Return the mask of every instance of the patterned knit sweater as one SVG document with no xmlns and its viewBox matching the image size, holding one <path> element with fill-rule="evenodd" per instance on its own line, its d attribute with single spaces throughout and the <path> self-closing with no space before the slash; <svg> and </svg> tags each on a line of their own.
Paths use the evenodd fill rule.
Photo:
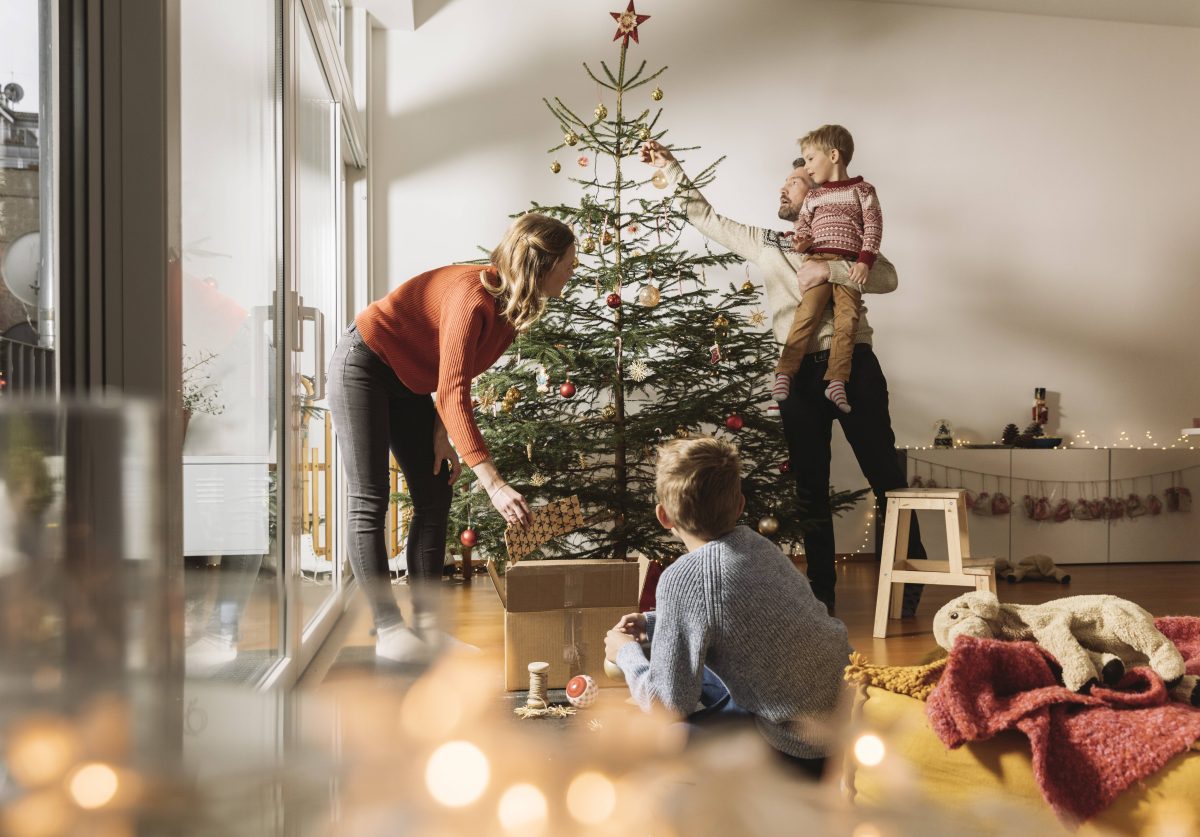
<svg viewBox="0 0 1200 837">
<path fill-rule="evenodd" d="M 717 213 L 705 197 L 691 182 L 678 162 L 673 160 L 664 169 L 669 181 L 681 196 L 689 222 L 703 235 L 755 264 L 762 271 L 772 330 L 779 345 L 785 345 L 801 298 L 796 273 L 802 264 L 802 255 L 794 250 L 791 236 L 774 230 L 740 223 Z M 869 271 L 864 293 L 890 293 L 897 289 L 898 281 L 894 265 L 881 254 Z M 833 333 L 833 307 L 829 305 L 822 314 L 821 321 L 807 352 L 829 350 Z M 872 344 L 873 332 L 866 315 L 866 306 L 861 306 L 860 318 L 855 338 L 856 343 Z M 831 284 L 849 285 L 848 267 L 843 261 L 829 262 Z"/>
<path fill-rule="evenodd" d="M 491 366 L 502 355 L 516 335 L 511 325 L 498 313 L 496 300 L 482 285 L 479 265 L 449 265 L 413 277 L 359 313 L 355 324 L 366 345 L 392 368 L 402 383 L 416 394 L 437 393 L 437 410 L 460 457 L 471 468 L 489 457 L 488 449 L 472 415 L 471 380 Z"/>
<path fill-rule="evenodd" d="M 851 650 L 844 624 L 828 615 L 825 606 L 814 597 L 808 582 L 774 543 L 741 525 L 733 531 L 676 560 L 662 573 L 657 590 L 657 611 L 645 614 L 652 645 L 649 661 L 638 643 L 627 643 L 615 660 L 624 673 L 635 701 L 647 711 L 656 703 L 681 716 L 692 714 L 700 695 L 705 665 L 724 681 L 735 703 L 753 714 L 761 734 L 778 750 L 804 759 L 826 755 L 826 746 L 812 730 L 832 721 L 843 693 L 842 673 Z"/>
<path fill-rule="evenodd" d="M 795 230 L 797 240 L 811 238 L 813 243 L 808 252 L 831 254 L 854 258 L 870 267 L 878 256 L 883 231 L 882 214 L 874 187 L 859 177 L 842 181 L 830 181 L 809 191 L 802 204 Z"/>
</svg>

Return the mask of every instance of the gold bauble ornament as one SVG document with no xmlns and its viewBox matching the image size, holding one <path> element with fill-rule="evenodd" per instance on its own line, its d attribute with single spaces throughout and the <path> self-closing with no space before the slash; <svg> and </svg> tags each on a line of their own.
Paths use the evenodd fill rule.
<svg viewBox="0 0 1200 837">
<path fill-rule="evenodd" d="M 681 439 L 689 437 L 690 431 L 685 426 L 679 425 L 676 429 L 674 434 L 676 437 Z"/>
<path fill-rule="evenodd" d="M 779 520 L 773 516 L 767 515 L 760 519 L 757 527 L 760 534 L 769 537 L 777 533 L 780 527 Z"/>
<path fill-rule="evenodd" d="M 755 286 L 752 281 L 748 279 L 741 285 L 741 291 L 744 293 L 753 293 L 755 290 Z"/>
<path fill-rule="evenodd" d="M 564 142 L 569 146 L 575 146 L 579 141 L 579 136 L 572 131 L 571 131 L 564 134 Z"/>
<path fill-rule="evenodd" d="M 505 414 L 513 412 L 514 407 L 514 403 L 508 400 L 504 400 L 501 405 L 501 409 Z"/>
<path fill-rule="evenodd" d="M 558 174 L 561 170 L 561 164 L 556 160 L 550 164 L 550 169 L 553 173 Z"/>
<path fill-rule="evenodd" d="M 612 243 L 613 238 L 611 234 L 606 230 L 601 237 L 601 243 L 606 246 Z"/>
<path fill-rule="evenodd" d="M 583 253 L 590 254 L 596 250 L 596 241 L 593 237 L 589 236 L 583 239 L 582 246 Z"/>
<path fill-rule="evenodd" d="M 657 188 L 661 189 L 665 189 L 669 184 L 668 178 L 661 169 L 657 169 L 654 173 L 651 179 L 652 184 Z"/>
<path fill-rule="evenodd" d="M 642 142 L 648 141 L 651 137 L 651 132 L 648 126 L 642 126 L 638 131 L 638 137 Z"/>
<path fill-rule="evenodd" d="M 522 399 L 522 393 L 520 389 L 515 386 L 511 386 L 506 392 L 504 396 L 505 400 L 518 401 Z"/>
<path fill-rule="evenodd" d="M 655 101 L 660 101 L 663 97 L 663 92 L 660 87 L 656 86 L 651 92 L 651 98 Z"/>
<path fill-rule="evenodd" d="M 724 315 L 718 314 L 713 321 L 714 328 L 718 330 L 723 330 L 728 328 L 729 324 L 729 320 Z"/>
<path fill-rule="evenodd" d="M 606 106 L 602 103 L 599 103 L 594 112 L 595 118 L 598 120 L 602 120 L 606 118 L 608 114 Z"/>
<path fill-rule="evenodd" d="M 614 404 L 610 403 L 601 410 L 601 417 L 606 420 L 612 420 L 616 418 L 617 414 L 617 409 Z"/>
<path fill-rule="evenodd" d="M 645 307 L 654 307 L 661 301 L 661 293 L 658 287 L 652 283 L 648 283 L 639 290 L 637 296 L 637 300 L 639 304 Z"/>
</svg>

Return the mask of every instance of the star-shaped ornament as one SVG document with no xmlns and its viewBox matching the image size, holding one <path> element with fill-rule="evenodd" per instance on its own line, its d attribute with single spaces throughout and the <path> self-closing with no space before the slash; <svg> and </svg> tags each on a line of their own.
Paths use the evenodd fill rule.
<svg viewBox="0 0 1200 837">
<path fill-rule="evenodd" d="M 638 14 L 635 9 L 633 0 L 630 0 L 626 12 L 609 12 L 618 25 L 618 29 L 613 39 L 615 41 L 623 39 L 623 43 L 626 47 L 631 36 L 635 43 L 639 43 L 637 28 L 642 23 L 650 18 L 650 16 Z"/>
</svg>

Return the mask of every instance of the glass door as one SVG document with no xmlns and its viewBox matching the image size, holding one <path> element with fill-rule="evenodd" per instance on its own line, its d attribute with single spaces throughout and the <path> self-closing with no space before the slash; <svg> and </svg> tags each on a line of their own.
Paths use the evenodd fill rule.
<svg viewBox="0 0 1200 837">
<path fill-rule="evenodd" d="M 281 574 L 286 566 L 279 523 L 278 439 L 281 432 L 278 364 L 282 278 L 280 112 L 281 55 L 278 38 L 281 11 L 274 0 L 184 0 L 180 5 L 181 73 L 181 154 L 183 397 L 184 412 L 183 479 L 185 591 L 185 663 L 188 674 L 256 684 L 285 653 Z"/>
<path fill-rule="evenodd" d="M 302 645 L 308 654 L 325 636 L 323 628 L 336 613 L 343 577 L 337 557 L 337 465 L 331 418 L 326 402 L 325 369 L 345 318 L 341 301 L 345 299 L 344 240 L 340 107 L 332 92 L 314 42 L 313 29 L 301 3 L 296 2 L 293 9 L 297 24 L 295 34 L 295 243 L 296 265 L 293 273 L 297 291 L 298 340 L 293 356 L 293 407 L 296 413 L 298 453 L 293 476 L 298 513 L 290 518 L 297 537 L 294 603 L 299 607 Z"/>
</svg>

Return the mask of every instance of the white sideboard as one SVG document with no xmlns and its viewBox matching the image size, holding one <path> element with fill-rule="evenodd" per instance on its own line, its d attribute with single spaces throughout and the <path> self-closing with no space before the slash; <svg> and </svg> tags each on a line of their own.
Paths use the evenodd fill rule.
<svg viewBox="0 0 1200 837">
<path fill-rule="evenodd" d="M 1003 492 L 1012 502 L 1011 514 L 999 516 L 968 515 L 972 554 L 977 557 L 1003 557 L 1015 562 L 1028 555 L 1047 554 L 1060 563 L 1200 562 L 1200 509 L 1176 511 L 1163 510 L 1161 514 L 1098 520 L 1036 521 L 1024 515 L 1022 497 L 1047 498 L 1052 507 L 1061 499 L 1099 499 L 1137 494 L 1143 500 L 1153 493 L 1165 502 L 1168 487 L 1186 487 L 1194 498 L 1200 491 L 1200 451 L 1187 448 L 1159 449 L 973 449 L 949 449 L 911 449 L 906 452 L 908 478 L 932 479 L 941 487 L 964 487 L 975 494 Z M 944 527 L 934 517 L 919 513 L 924 543 L 931 558 L 946 558 Z"/>
<path fill-rule="evenodd" d="M 269 523 L 270 463 L 267 457 L 199 456 L 185 456 L 183 460 L 184 556 L 265 555 L 269 550 Z"/>
</svg>

